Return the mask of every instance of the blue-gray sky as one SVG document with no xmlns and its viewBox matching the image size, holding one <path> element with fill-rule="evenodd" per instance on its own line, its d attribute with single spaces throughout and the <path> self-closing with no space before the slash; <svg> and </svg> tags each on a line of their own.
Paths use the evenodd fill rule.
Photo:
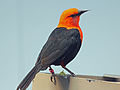
<svg viewBox="0 0 120 90">
<path fill-rule="evenodd" d="M 80 25 L 82 29 L 84 34 L 84 38 L 82 47 L 76 58 L 70 63 L 66 66 L 69 68 L 77 74 L 88 75 L 96 75 L 111 74 L 120 75 L 120 19 L 120 0 L 0 0 L 0 81 L 1 79 L 0 85 L 2 90 L 14 90 L 19 83 L 27 73 L 28 73 L 35 63 L 39 53 L 42 47 L 46 41 L 48 37 L 52 31 L 57 25 L 59 20 L 60 14 L 66 9 L 70 8 L 87 9 L 91 10 L 91 11 L 81 16 Z M 53 67 L 57 73 L 58 73 L 63 70 L 61 67 L 54 67 L 53 65 Z M 43 72 L 48 72 L 48 70 L 47 70 Z"/>
</svg>

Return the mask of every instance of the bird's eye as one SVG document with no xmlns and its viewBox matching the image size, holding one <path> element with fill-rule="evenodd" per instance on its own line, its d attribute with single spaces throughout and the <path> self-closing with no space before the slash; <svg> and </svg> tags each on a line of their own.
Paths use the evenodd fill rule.
<svg viewBox="0 0 120 90">
<path fill-rule="evenodd" d="M 68 17 L 75 17 L 76 15 L 77 14 L 73 14 Z"/>
</svg>

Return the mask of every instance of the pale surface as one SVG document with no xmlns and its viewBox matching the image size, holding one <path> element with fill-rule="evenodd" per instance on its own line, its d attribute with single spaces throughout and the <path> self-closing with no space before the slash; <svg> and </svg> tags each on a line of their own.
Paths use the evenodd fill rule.
<svg viewBox="0 0 120 90">
<path fill-rule="evenodd" d="M 90 83 L 88 80 L 88 78 L 82 77 L 70 77 L 70 81 L 68 80 L 67 79 L 63 81 L 63 83 L 67 81 L 66 80 L 69 81 L 69 82 L 70 83 L 65 85 L 68 86 L 68 89 L 65 89 L 65 87 L 61 86 L 61 84 L 59 80 L 58 79 L 59 77 L 56 78 L 57 82 L 57 83 L 56 87 L 50 80 L 50 76 L 52 75 L 43 73 L 38 73 L 33 82 L 32 90 L 120 90 L 120 82 L 111 82 L 99 80 L 97 80 L 101 78 L 97 77 L 99 78 L 92 76 L 89 76 L 89 79 L 91 78 L 90 77 L 94 78 L 93 77 L 95 78 L 90 80 L 92 80 Z M 62 78 L 64 78 L 63 76 Z"/>
</svg>

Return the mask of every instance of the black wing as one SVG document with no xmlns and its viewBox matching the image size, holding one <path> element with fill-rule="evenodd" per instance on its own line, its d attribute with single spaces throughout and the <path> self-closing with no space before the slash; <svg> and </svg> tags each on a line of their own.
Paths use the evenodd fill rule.
<svg viewBox="0 0 120 90">
<path fill-rule="evenodd" d="M 80 39 L 80 35 L 78 30 L 76 28 L 76 30 L 74 29 L 68 30 L 65 28 L 56 28 L 51 34 L 46 43 L 43 47 L 39 55 L 38 59 L 36 63 L 41 63 L 43 65 L 50 65 L 57 60 L 62 56 L 69 50 L 70 50 L 70 48 L 74 46 L 76 47 L 78 45 L 78 41 L 80 44 L 79 43 L 79 47 L 81 46 Z M 78 39 L 78 37 L 79 38 L 79 42 Z"/>
</svg>

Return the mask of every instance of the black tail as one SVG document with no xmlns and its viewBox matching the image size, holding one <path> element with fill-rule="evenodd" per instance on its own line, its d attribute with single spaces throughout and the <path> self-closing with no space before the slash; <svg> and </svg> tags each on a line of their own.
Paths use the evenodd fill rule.
<svg viewBox="0 0 120 90">
<path fill-rule="evenodd" d="M 29 86 L 30 83 L 31 83 L 31 81 L 34 79 L 35 76 L 38 73 L 38 70 L 40 70 L 42 67 L 40 67 L 40 66 L 38 67 L 38 65 L 36 65 L 32 69 L 22 81 L 17 88 L 17 90 L 21 89 L 20 90 L 26 90 L 26 88 Z M 39 69 L 38 69 L 39 68 Z"/>
</svg>

